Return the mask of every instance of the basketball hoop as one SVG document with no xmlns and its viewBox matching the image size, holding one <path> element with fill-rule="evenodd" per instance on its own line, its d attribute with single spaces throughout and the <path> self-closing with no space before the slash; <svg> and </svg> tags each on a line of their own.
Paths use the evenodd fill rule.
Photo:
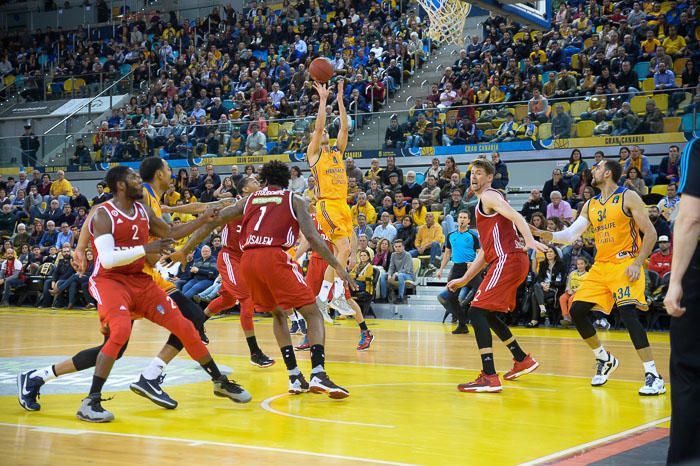
<svg viewBox="0 0 700 466">
<path fill-rule="evenodd" d="M 464 45 L 464 37 L 463 32 L 466 19 L 471 9 L 471 4 L 465 2 L 461 0 L 419 0 L 419 2 L 428 14 L 430 21 L 429 29 L 427 34 L 431 39 L 443 44 Z"/>
</svg>

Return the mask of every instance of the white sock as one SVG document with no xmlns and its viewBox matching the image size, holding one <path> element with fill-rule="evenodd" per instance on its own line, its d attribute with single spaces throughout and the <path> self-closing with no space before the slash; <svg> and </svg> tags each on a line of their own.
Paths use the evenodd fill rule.
<svg viewBox="0 0 700 466">
<path fill-rule="evenodd" d="M 290 319 L 292 322 L 296 322 L 298 321 L 298 317 L 296 311 L 294 311 L 289 315 Z"/>
<path fill-rule="evenodd" d="M 323 366 L 322 365 L 318 365 L 314 367 L 313 367 L 311 371 L 312 376 L 314 374 L 325 372 L 325 370 Z"/>
<path fill-rule="evenodd" d="M 288 370 L 288 374 L 289 376 L 300 375 L 301 373 L 297 366 L 294 369 Z"/>
<path fill-rule="evenodd" d="M 321 301 L 325 303 L 328 302 L 328 295 L 331 289 L 332 285 L 332 283 L 328 281 L 324 280 L 321 287 L 318 297 Z"/>
<path fill-rule="evenodd" d="M 651 361 L 643 362 L 645 373 L 650 373 L 656 376 L 657 377 L 659 377 L 659 375 L 656 368 L 655 361 Z"/>
<path fill-rule="evenodd" d="M 343 297 L 345 292 L 343 280 L 339 278 L 335 278 L 334 281 L 334 289 L 333 294 L 334 298 L 338 298 Z"/>
<path fill-rule="evenodd" d="M 150 380 L 154 380 L 162 374 L 163 370 L 167 365 L 164 361 L 157 357 L 155 357 L 144 370 L 142 374 L 145 379 Z"/>
<path fill-rule="evenodd" d="M 45 381 L 43 382 L 47 382 L 57 377 L 53 370 L 53 366 L 49 366 L 46 368 L 38 370 L 33 374 L 32 373 L 32 377 L 40 377 Z"/>
<path fill-rule="evenodd" d="M 604 348 L 602 345 L 597 348 L 592 350 L 597 360 L 598 359 L 604 361 L 608 361 L 609 357 L 608 353 Z"/>
</svg>

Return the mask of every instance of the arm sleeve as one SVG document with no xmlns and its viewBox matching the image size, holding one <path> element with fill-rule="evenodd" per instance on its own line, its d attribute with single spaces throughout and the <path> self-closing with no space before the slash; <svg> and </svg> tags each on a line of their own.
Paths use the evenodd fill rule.
<svg viewBox="0 0 700 466">
<path fill-rule="evenodd" d="M 562 231 L 554 232 L 552 234 L 552 241 L 557 243 L 566 244 L 570 244 L 583 233 L 584 233 L 590 224 L 589 220 L 583 216 L 579 216 L 571 226 Z"/>
<path fill-rule="evenodd" d="M 145 256 L 145 251 L 143 246 L 139 246 L 122 249 L 116 249 L 113 235 L 109 234 L 105 234 L 95 238 L 94 243 L 100 259 L 100 263 L 107 269 L 127 265 Z"/>
</svg>

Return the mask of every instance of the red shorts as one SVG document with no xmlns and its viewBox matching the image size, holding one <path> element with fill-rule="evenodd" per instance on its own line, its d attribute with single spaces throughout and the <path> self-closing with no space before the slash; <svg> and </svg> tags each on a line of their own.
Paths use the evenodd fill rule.
<svg viewBox="0 0 700 466">
<path fill-rule="evenodd" d="M 225 250 L 221 250 L 218 255 L 217 260 L 217 268 L 222 278 L 222 286 L 219 294 L 227 293 L 239 301 L 241 306 L 248 305 L 252 307 L 252 303 L 250 293 L 247 285 L 241 273 L 241 266 L 240 257 L 230 253 Z"/>
<path fill-rule="evenodd" d="M 492 311 L 505 312 L 510 312 L 514 310 L 516 305 L 516 295 L 518 287 L 524 282 L 528 275 L 530 264 L 527 255 L 523 253 L 514 253 L 505 255 L 491 265 L 472 302 L 472 306 Z"/>
<path fill-rule="evenodd" d="M 321 257 L 311 254 L 308 265 L 306 277 L 307 284 L 316 295 L 319 293 L 323 282 L 325 272 L 328 266 L 327 262 Z M 351 294 L 347 287 L 345 289 L 345 297 L 347 301 L 352 298 Z M 332 290 L 328 294 L 332 296 L 333 291 Z"/>
<path fill-rule="evenodd" d="M 183 316 L 175 302 L 153 280 L 150 276 L 143 273 L 128 275 L 113 275 L 93 277 L 90 280 L 90 292 L 97 303 L 98 313 L 103 332 L 110 334 L 110 340 L 116 340 L 117 347 L 108 355 L 116 358 L 116 353 L 120 346 L 126 344 L 131 330 L 131 320 L 139 318 L 145 318 L 175 333 L 182 342 L 190 355 L 195 359 L 199 359 L 208 353 L 192 323 Z"/>
<path fill-rule="evenodd" d="M 309 304 L 315 303 L 316 296 L 307 284 L 297 263 L 281 248 L 267 247 L 246 250 L 241 261 L 241 274 L 246 282 L 256 310 L 260 312 L 271 312 L 278 308 L 285 310 L 302 307 Z"/>
</svg>

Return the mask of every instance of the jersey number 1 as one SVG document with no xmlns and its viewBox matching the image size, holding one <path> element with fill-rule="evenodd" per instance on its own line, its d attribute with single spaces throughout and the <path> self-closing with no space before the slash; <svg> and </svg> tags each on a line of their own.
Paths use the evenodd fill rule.
<svg viewBox="0 0 700 466">
<path fill-rule="evenodd" d="M 254 227 L 254 231 L 258 231 L 264 216 L 265 216 L 267 208 L 267 206 L 264 206 L 260 207 L 260 213 L 261 211 L 259 218 Z"/>
</svg>

